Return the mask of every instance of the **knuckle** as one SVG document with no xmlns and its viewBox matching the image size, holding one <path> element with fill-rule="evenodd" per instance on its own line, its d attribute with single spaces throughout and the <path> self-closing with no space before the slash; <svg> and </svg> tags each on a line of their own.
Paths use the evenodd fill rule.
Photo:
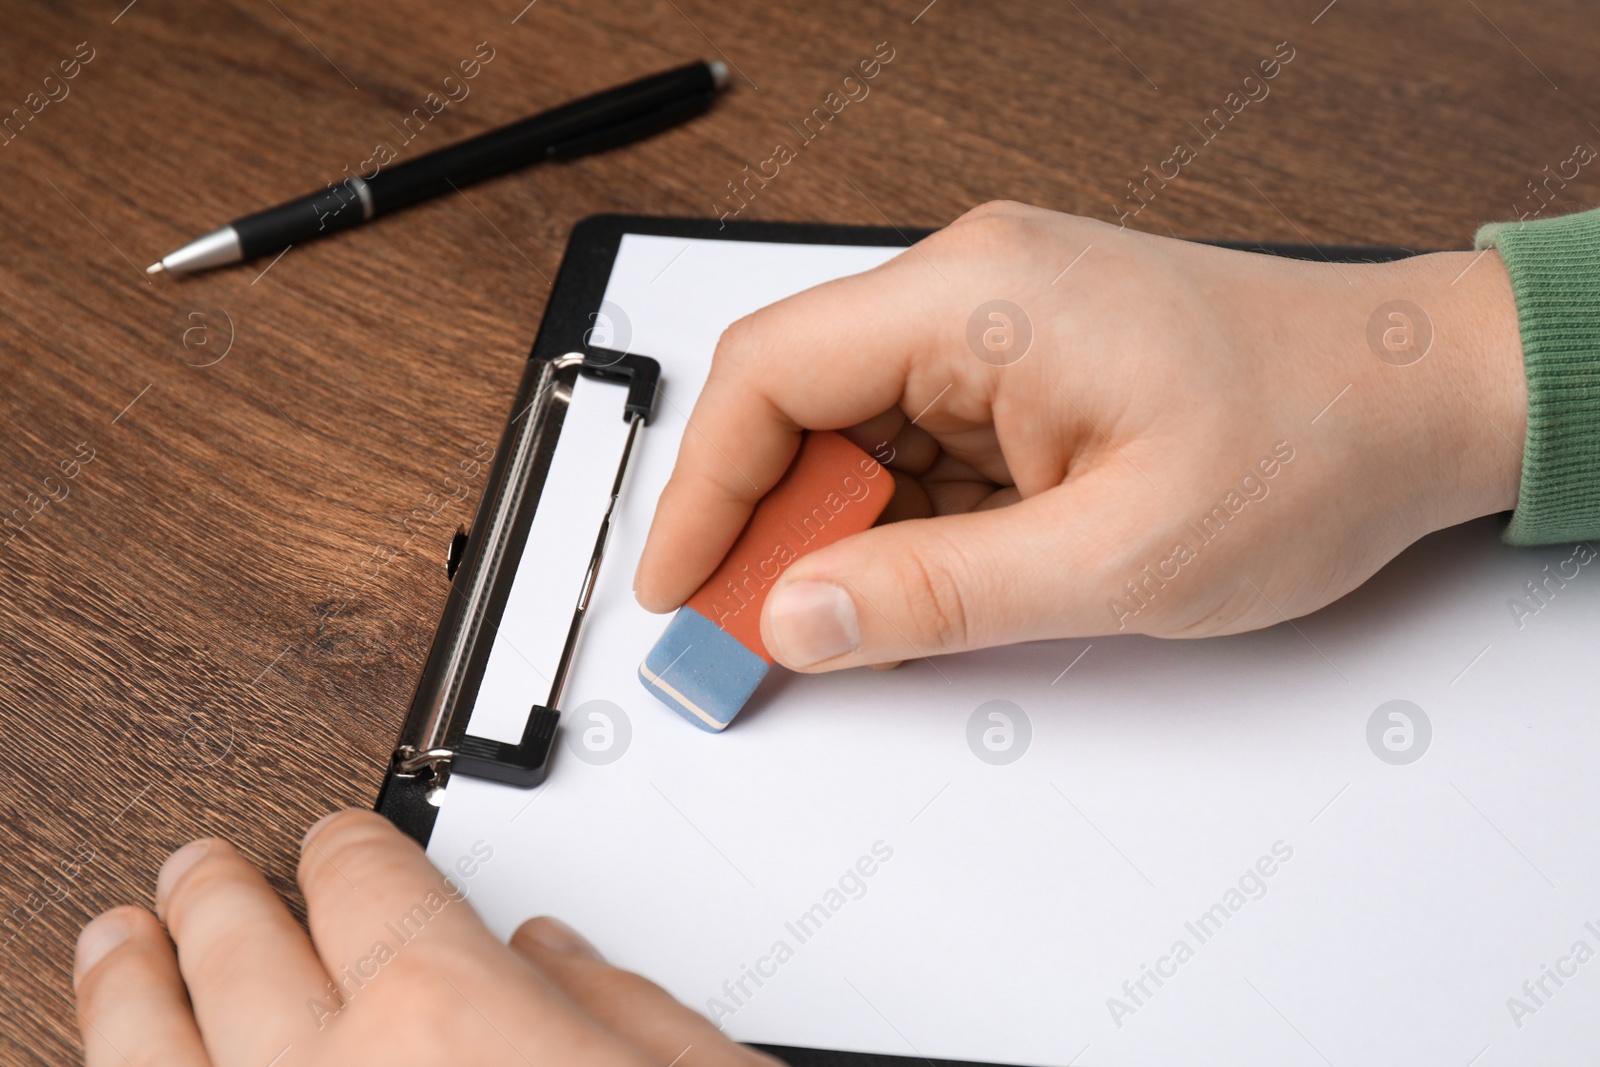
<svg viewBox="0 0 1600 1067">
<path fill-rule="evenodd" d="M 85 1062 L 111 1064 L 121 1067 L 178 1067 L 179 1063 L 185 1066 L 198 1062 L 188 1056 L 173 1056 L 173 1041 L 159 1039 L 173 1037 L 173 1024 L 154 1024 L 157 1040 L 149 1040 L 152 1035 L 148 1032 L 126 1035 L 113 1026 L 110 1034 L 98 1027 L 85 1035 L 85 1044 L 91 1047 L 99 1045 L 103 1055 L 97 1059 L 92 1052 L 85 1057 Z M 111 1042 L 115 1032 L 115 1043 Z"/>
<path fill-rule="evenodd" d="M 1000 218 L 1021 216 L 1035 209 L 1018 201 L 999 199 L 985 202 L 972 208 L 956 219 L 952 225 L 961 225 Z"/>
<path fill-rule="evenodd" d="M 137 1046 L 125 1053 L 119 1051 L 120 1060 L 129 1067 L 171 1067 L 171 1060 L 166 1049 L 151 1047 Z"/>
<path fill-rule="evenodd" d="M 766 318 L 761 309 L 738 319 L 725 328 L 719 338 L 713 354 L 713 373 L 725 373 L 742 365 L 758 351 L 764 333 L 763 324 Z"/>
<path fill-rule="evenodd" d="M 588 963 L 589 974 L 582 979 L 589 1000 L 597 1004 L 622 1009 L 639 1004 L 642 1000 L 668 995 L 659 986 L 640 975 L 605 964 L 591 961 L 581 961 Z"/>
<path fill-rule="evenodd" d="M 220 839 L 211 839 L 205 852 L 172 885 L 162 906 L 164 922 L 176 941 L 181 932 L 208 899 L 219 893 L 225 893 L 238 884 L 243 874 L 241 867 L 247 863 L 229 843 Z"/>
<path fill-rule="evenodd" d="M 230 987 L 241 972 L 249 973 L 257 967 L 256 954 L 260 943 L 251 939 L 248 924 L 230 922 L 209 924 L 202 937 L 178 937 L 177 944 L 179 962 L 187 984 L 194 988 L 219 989 Z"/>
<path fill-rule="evenodd" d="M 374 843 L 391 839 L 398 831 L 382 816 L 370 811 L 351 809 L 335 814 L 306 841 L 301 854 L 299 868 L 302 885 L 307 887 L 325 877 L 341 877 L 337 872 L 369 850 Z"/>
<path fill-rule="evenodd" d="M 991 201 L 972 209 L 929 239 L 939 251 L 946 251 L 961 262 L 976 261 L 988 269 L 997 265 L 1014 262 L 1020 250 L 1025 249 L 1037 238 L 1040 210 L 1012 201 Z"/>
<path fill-rule="evenodd" d="M 626 1017 L 643 1002 L 669 996 L 659 985 L 642 976 L 591 957 L 553 953 L 535 937 L 534 931 L 544 919 L 533 919 L 524 923 L 512 935 L 511 946 L 538 960 L 539 966 L 551 969 L 559 982 L 577 995 L 582 1003 L 604 1015 Z"/>
<path fill-rule="evenodd" d="M 233 921 L 238 910 L 239 894 L 252 892 L 248 879 L 256 876 L 246 860 L 224 842 L 214 842 L 205 855 L 174 884 L 165 906 L 165 920 L 187 982 L 216 989 L 230 980 L 240 966 L 252 960 L 251 925 Z"/>
<path fill-rule="evenodd" d="M 680 454 L 680 469 L 673 472 L 673 495 L 696 503 L 695 507 L 704 507 L 704 501 L 735 501 L 751 507 L 760 499 L 760 494 L 728 455 L 726 443 L 712 442 L 716 447 L 699 455 L 693 464 L 684 463 Z"/>
<path fill-rule="evenodd" d="M 384 1016 L 406 1020 L 423 1032 L 448 1032 L 459 1030 L 460 1018 L 455 1009 L 462 1003 L 458 997 L 453 1004 L 441 998 L 439 976 L 444 975 L 461 990 L 471 990 L 474 984 L 483 982 L 483 975 L 465 966 L 456 958 L 427 961 L 401 954 L 389 973 L 385 973 L 379 990 Z"/>
<path fill-rule="evenodd" d="M 963 576 L 950 566 L 950 553 L 941 553 L 936 556 L 920 551 L 910 551 L 906 558 L 906 598 L 910 618 L 917 621 L 916 628 L 933 647 L 930 651 L 959 651 L 970 647 L 972 617 L 965 602 Z"/>
</svg>

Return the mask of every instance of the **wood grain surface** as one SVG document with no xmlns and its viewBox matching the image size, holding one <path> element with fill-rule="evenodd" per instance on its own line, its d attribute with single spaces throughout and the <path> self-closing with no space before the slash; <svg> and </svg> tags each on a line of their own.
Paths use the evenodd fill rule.
<svg viewBox="0 0 1600 1067">
<path fill-rule="evenodd" d="M 1593 10 L 1581 0 L 1214 0 L 1088 0 L 982 5 L 963 0 L 736 5 L 701 0 L 312 3 L 307 0 L 0 0 L 0 611 L 5 612 L 0 702 L 6 758 L 0 1063 L 59 1063 L 78 1059 L 70 969 L 76 929 L 110 904 L 148 901 L 158 865 L 171 849 L 200 834 L 230 837 L 287 892 L 304 827 L 337 805 L 370 805 L 446 593 L 442 561 L 451 532 L 469 519 L 483 480 L 469 462 L 496 440 L 572 223 L 598 211 L 711 216 L 735 206 L 727 191 L 885 42 L 894 56 L 870 85 L 738 217 L 938 227 L 984 199 L 1007 197 L 1113 221 L 1133 206 L 1127 185 L 1157 166 L 1286 42 L 1294 58 L 1127 224 L 1178 235 L 1464 248 L 1477 224 L 1523 212 L 1563 213 L 1597 201 L 1595 177 L 1585 171 L 1544 206 L 1532 191 L 1582 144 L 1600 144 Z M 635 147 L 516 174 L 267 261 L 184 280 L 145 278 L 142 268 L 201 230 L 337 179 L 387 141 L 405 158 L 573 97 L 695 58 L 721 58 L 733 67 L 733 89 L 708 116 Z M 464 59 L 493 55 L 435 117 L 413 118 Z"/>
</svg>

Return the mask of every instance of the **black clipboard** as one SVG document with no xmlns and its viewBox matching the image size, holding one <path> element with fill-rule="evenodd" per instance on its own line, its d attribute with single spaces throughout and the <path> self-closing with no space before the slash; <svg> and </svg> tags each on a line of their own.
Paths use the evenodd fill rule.
<svg viewBox="0 0 1600 1067">
<path fill-rule="evenodd" d="M 711 219 L 600 215 L 584 219 L 574 227 L 471 527 L 456 533 L 445 567 L 451 584 L 442 617 L 374 808 L 426 848 L 438 813 L 429 796 L 457 773 L 531 788 L 541 781 L 558 726 L 561 683 L 580 636 L 588 591 L 603 560 L 609 513 L 604 517 L 578 604 L 551 608 L 573 613 L 561 662 L 548 700 L 531 705 L 521 744 L 513 745 L 470 736 L 466 726 L 535 513 L 574 380 L 583 375 L 627 389 L 628 442 L 613 487 L 613 503 L 622 482 L 635 434 L 651 415 L 660 367 L 647 356 L 589 345 L 620 244 L 625 234 L 751 242 L 906 247 L 934 230 L 775 222 L 721 222 Z M 1422 251 L 1390 246 L 1337 246 L 1210 240 L 1202 242 L 1235 250 L 1332 263 L 1378 263 L 1404 258 Z M 970 1062 L 763 1045 L 753 1045 L 796 1067 L 982 1067 Z"/>
</svg>

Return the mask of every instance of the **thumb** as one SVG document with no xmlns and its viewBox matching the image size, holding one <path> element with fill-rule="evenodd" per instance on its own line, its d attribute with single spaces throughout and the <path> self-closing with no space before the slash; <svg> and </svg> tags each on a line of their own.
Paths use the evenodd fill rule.
<svg viewBox="0 0 1600 1067">
<path fill-rule="evenodd" d="M 859 533 L 793 562 L 772 589 L 763 608 L 762 637 L 771 655 L 793 670 L 813 672 L 943 654 L 1021 641 L 1104 631 L 1103 583 L 1092 576 L 1089 562 L 1109 555 L 1098 542 L 1076 486 L 1062 485 L 1030 498 L 997 509 L 890 523 Z"/>
</svg>

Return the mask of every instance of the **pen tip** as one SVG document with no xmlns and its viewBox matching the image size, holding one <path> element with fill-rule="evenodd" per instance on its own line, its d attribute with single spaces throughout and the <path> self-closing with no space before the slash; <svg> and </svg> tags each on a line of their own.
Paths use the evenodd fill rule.
<svg viewBox="0 0 1600 1067">
<path fill-rule="evenodd" d="M 729 79 L 728 65 L 720 61 L 710 61 L 707 65 L 711 73 L 715 88 L 721 90 L 727 86 Z"/>
<path fill-rule="evenodd" d="M 159 261 L 146 268 L 147 275 L 154 275 L 160 273 L 165 269 L 163 264 Z"/>
</svg>

